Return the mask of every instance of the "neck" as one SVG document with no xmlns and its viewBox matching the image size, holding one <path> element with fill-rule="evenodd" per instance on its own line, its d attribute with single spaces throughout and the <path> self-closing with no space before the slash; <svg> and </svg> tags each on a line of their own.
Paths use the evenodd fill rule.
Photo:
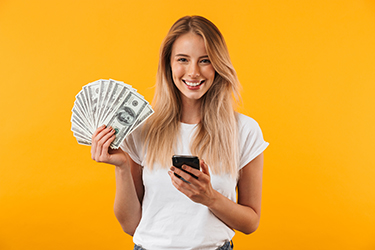
<svg viewBox="0 0 375 250">
<path fill-rule="evenodd" d="M 189 124 L 196 124 L 200 122 L 201 118 L 201 101 L 199 100 L 186 100 L 182 102 L 182 113 L 181 122 Z"/>
</svg>

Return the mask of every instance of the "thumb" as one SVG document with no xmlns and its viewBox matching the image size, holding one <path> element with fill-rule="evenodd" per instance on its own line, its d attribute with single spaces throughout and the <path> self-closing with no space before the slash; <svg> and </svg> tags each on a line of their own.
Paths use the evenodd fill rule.
<svg viewBox="0 0 375 250">
<path fill-rule="evenodd" d="M 201 160 L 201 165 L 200 163 L 202 171 L 202 172 L 208 175 L 209 177 L 210 175 L 209 168 L 207 164 L 206 164 L 204 160 Z"/>
</svg>

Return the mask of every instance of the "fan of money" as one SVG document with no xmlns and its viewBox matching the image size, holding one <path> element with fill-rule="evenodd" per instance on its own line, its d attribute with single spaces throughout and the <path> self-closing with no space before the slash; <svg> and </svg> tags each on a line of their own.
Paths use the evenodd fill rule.
<svg viewBox="0 0 375 250">
<path fill-rule="evenodd" d="M 91 145 L 91 139 L 93 134 L 98 127 L 103 125 L 110 126 L 115 130 L 116 139 L 110 144 L 110 148 L 117 149 L 125 138 L 129 134 L 151 116 L 154 112 L 148 102 L 132 86 L 120 81 L 110 79 L 105 81 L 101 79 L 90 83 L 84 86 L 81 91 L 77 94 L 72 111 L 71 123 L 72 123 L 71 129 L 79 144 L 87 145 Z"/>
</svg>

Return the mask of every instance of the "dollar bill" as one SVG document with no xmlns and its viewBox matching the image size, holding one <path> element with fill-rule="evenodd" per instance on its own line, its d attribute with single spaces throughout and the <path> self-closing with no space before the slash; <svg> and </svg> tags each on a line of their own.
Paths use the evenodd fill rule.
<svg viewBox="0 0 375 250">
<path fill-rule="evenodd" d="M 144 109 L 148 103 L 143 99 L 139 98 L 134 92 L 129 92 L 125 99 L 122 103 L 119 108 L 115 114 L 108 123 L 107 126 L 111 126 L 115 131 L 116 138 L 111 144 L 111 148 L 118 148 L 124 139 L 129 133 Z"/>
<path fill-rule="evenodd" d="M 83 145 L 87 145 L 87 146 L 91 145 L 91 140 L 87 140 L 89 139 L 83 137 L 79 134 L 75 132 L 73 132 L 73 134 L 76 138 L 78 143 Z"/>
<path fill-rule="evenodd" d="M 85 138 L 91 139 L 92 134 L 93 134 L 81 120 L 74 114 L 73 113 L 71 121 L 72 123 L 72 130 L 74 131 L 75 128 L 79 128 L 80 129 L 76 131 L 82 134 L 80 135 L 87 137 Z"/>
<path fill-rule="evenodd" d="M 130 132 L 128 133 L 130 133 L 136 129 L 138 127 L 151 116 L 154 112 L 150 106 L 148 104 L 143 110 L 139 118 L 132 128 Z"/>
<path fill-rule="evenodd" d="M 95 122 L 97 118 L 96 116 L 96 112 L 98 104 L 99 94 L 100 83 L 101 82 L 97 81 L 91 84 L 87 85 L 89 96 L 88 100 L 89 102 L 89 115 L 92 120 L 94 127 L 97 128 L 96 122 Z"/>
<path fill-rule="evenodd" d="M 109 107 L 107 116 L 106 117 L 103 121 L 102 123 L 106 125 L 108 124 L 108 123 L 112 118 L 115 114 L 118 109 L 125 99 L 130 92 L 131 90 L 121 84 L 117 83 L 117 86 L 116 91 L 114 94 L 113 99 L 114 99 L 112 104 L 111 107 Z"/>
<path fill-rule="evenodd" d="M 100 102 L 98 118 L 98 126 L 100 126 L 100 123 L 102 119 L 102 117 L 108 115 L 105 113 L 106 107 L 108 104 L 109 106 L 108 102 L 111 98 L 112 92 L 115 85 L 115 83 L 110 81 L 106 81 L 105 85 L 107 86 L 104 89 L 105 93 L 99 98 L 102 98 L 102 101 Z"/>
<path fill-rule="evenodd" d="M 94 129 L 96 128 L 92 118 L 90 114 L 90 107 L 91 109 L 90 102 L 90 98 L 89 91 L 87 87 L 83 87 L 81 91 L 83 92 L 85 107 L 86 113 L 84 114 L 87 119 L 88 124 L 91 126 L 92 130 L 96 130 Z"/>
<path fill-rule="evenodd" d="M 96 109 L 96 113 L 95 126 L 97 127 L 101 126 L 99 124 L 99 118 L 101 106 L 105 96 L 107 88 L 108 88 L 108 82 L 105 80 L 100 80 L 99 90 L 98 101 Z"/>
<path fill-rule="evenodd" d="M 128 89 L 124 84 L 121 84 L 113 80 L 110 80 L 109 83 L 111 87 L 111 91 L 107 97 L 106 96 L 107 99 L 104 106 L 103 107 L 103 114 L 99 119 L 99 124 L 106 124 L 105 122 L 109 116 L 113 115 L 114 107 L 118 106 L 118 102 L 122 102 L 122 101 L 126 96 L 125 94 Z"/>
</svg>

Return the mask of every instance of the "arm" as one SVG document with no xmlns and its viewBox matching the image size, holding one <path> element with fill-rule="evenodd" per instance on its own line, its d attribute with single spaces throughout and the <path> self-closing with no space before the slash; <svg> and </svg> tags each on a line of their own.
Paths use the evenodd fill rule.
<svg viewBox="0 0 375 250">
<path fill-rule="evenodd" d="M 116 192 L 114 206 L 114 212 L 116 217 L 124 231 L 132 237 L 140 221 L 142 214 L 141 204 L 143 197 L 144 190 L 142 182 L 142 171 L 141 166 L 137 164 L 127 155 L 128 161 L 130 166 L 128 166 L 125 168 L 120 166 L 116 166 L 115 172 L 116 176 Z"/>
<path fill-rule="evenodd" d="M 191 168 L 185 165 L 185 169 L 198 177 L 198 180 L 178 169 L 172 167 L 171 170 L 180 175 L 185 179 L 190 182 L 190 184 L 185 182 L 178 178 L 171 172 L 170 173 L 173 185 L 195 202 L 197 202 L 207 206 L 211 211 L 214 214 L 227 225 L 232 228 L 247 234 L 254 232 L 258 227 L 260 219 L 262 180 L 263 164 L 263 154 L 260 154 L 243 168 L 240 173 L 238 184 L 238 203 L 236 203 L 227 198 L 212 188 L 208 168 L 204 162 L 202 162 L 202 172 Z"/>
<path fill-rule="evenodd" d="M 132 235 L 137 227 L 141 218 L 141 202 L 143 198 L 143 194 L 144 190 L 142 182 L 142 175 L 141 166 L 137 164 L 130 158 L 128 154 L 119 149 L 113 150 L 108 147 L 115 138 L 114 132 L 112 128 L 106 128 L 102 126 L 93 134 L 91 151 L 92 157 L 95 161 L 115 165 L 116 185 L 116 192 L 114 206 L 115 215 L 123 229 L 127 234 Z"/>
</svg>

